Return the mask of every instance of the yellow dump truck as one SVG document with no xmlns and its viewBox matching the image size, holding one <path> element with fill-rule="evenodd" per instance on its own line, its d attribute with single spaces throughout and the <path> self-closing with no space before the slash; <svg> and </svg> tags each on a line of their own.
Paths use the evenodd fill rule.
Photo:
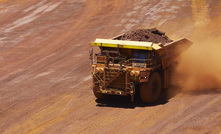
<svg viewBox="0 0 221 134">
<path fill-rule="evenodd" d="M 160 43 L 146 42 L 138 41 L 118 40 L 114 40 L 119 37 L 115 37 L 111 39 L 97 39 L 90 44 L 93 46 L 98 46 L 101 52 L 93 54 L 93 48 L 90 52 L 90 57 L 92 65 L 93 89 L 94 95 L 99 99 L 105 99 L 106 94 L 113 95 L 119 95 L 126 96 L 130 95 L 133 102 L 135 93 L 139 90 L 141 99 L 143 102 L 147 102 L 151 103 L 159 99 L 162 90 L 169 87 L 169 83 L 170 67 L 173 63 L 178 55 L 189 47 L 192 43 L 192 42 L 184 38 L 163 45 Z"/>
</svg>

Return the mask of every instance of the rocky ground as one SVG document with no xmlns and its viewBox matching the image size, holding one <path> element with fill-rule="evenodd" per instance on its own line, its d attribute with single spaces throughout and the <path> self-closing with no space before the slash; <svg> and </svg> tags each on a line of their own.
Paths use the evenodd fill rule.
<svg viewBox="0 0 221 134">
<path fill-rule="evenodd" d="M 96 38 L 110 38 L 119 34 L 136 29 L 145 29 L 155 27 L 165 32 L 170 38 L 174 40 L 184 36 L 194 41 L 196 33 L 208 33 L 208 30 L 202 32 L 206 26 L 210 26 L 209 34 L 213 34 L 216 38 L 220 38 L 221 33 L 220 28 L 221 5 L 220 0 L 215 0 L 211 1 L 207 0 L 179 0 L 175 1 L 167 0 L 141 0 L 135 1 L 119 0 L 110 0 L 108 1 L 98 0 L 0 0 L 0 115 L 0 133 L 8 134 L 19 133 L 104 133 L 214 133 L 218 134 L 221 133 L 221 92 L 208 90 L 205 92 L 195 90 L 194 92 L 173 92 L 178 90 L 177 88 L 171 89 L 172 93 L 166 100 L 162 100 L 155 104 L 143 104 L 138 99 L 135 103 L 131 103 L 129 98 L 118 98 L 112 101 L 106 101 L 96 100 L 91 89 L 91 68 L 88 51 L 92 47 L 88 44 Z M 205 39 L 198 35 L 196 38 Z M 217 23 L 210 23 L 213 21 Z"/>
</svg>

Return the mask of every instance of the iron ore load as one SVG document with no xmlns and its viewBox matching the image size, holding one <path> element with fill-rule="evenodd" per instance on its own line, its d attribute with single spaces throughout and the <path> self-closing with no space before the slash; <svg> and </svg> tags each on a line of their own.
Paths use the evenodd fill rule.
<svg viewBox="0 0 221 134">
<path fill-rule="evenodd" d="M 160 31 L 155 28 L 150 29 L 140 29 L 116 36 L 111 39 L 97 39 L 90 44 L 93 46 L 98 46 L 101 52 L 93 54 L 93 51 L 90 51 L 90 57 L 92 64 L 93 90 L 95 96 L 99 99 L 104 99 L 108 95 L 119 95 L 126 96 L 130 95 L 133 102 L 135 93 L 139 92 L 142 101 L 150 103 L 158 100 L 160 96 L 162 90 L 168 88 L 169 84 L 171 67 L 175 61 L 176 57 L 178 56 L 190 46 L 192 45 L 192 42 L 184 38 L 174 41 L 168 38 L 165 33 Z"/>
</svg>

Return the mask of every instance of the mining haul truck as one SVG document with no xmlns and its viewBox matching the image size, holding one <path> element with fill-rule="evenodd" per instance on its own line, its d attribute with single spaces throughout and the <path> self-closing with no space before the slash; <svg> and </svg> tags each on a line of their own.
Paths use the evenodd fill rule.
<svg viewBox="0 0 221 134">
<path fill-rule="evenodd" d="M 95 96 L 99 99 L 104 99 L 108 95 L 119 95 L 126 96 L 130 95 L 133 102 L 135 93 L 139 90 L 141 101 L 150 103 L 158 100 L 160 96 L 162 90 L 168 88 L 169 84 L 170 72 L 170 66 L 174 63 L 177 56 L 178 56 L 185 50 L 192 45 L 192 42 L 184 38 L 162 45 L 161 43 L 146 42 L 140 41 L 116 40 L 119 36 L 109 39 L 97 39 L 90 44 L 93 46 L 98 46 L 101 52 L 93 54 L 93 48 L 90 52 L 90 58 L 92 63 L 93 91 Z M 138 88 L 134 88 L 137 86 Z"/>
</svg>

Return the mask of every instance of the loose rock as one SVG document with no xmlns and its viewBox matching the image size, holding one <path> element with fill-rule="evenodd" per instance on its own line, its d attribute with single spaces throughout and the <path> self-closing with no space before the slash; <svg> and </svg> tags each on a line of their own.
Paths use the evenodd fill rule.
<svg viewBox="0 0 221 134">
<path fill-rule="evenodd" d="M 165 44 L 174 41 L 170 39 L 164 34 L 166 33 L 159 30 L 156 28 L 152 28 L 150 29 L 139 29 L 132 31 L 129 32 L 124 34 L 123 35 L 116 38 L 114 39 L 117 40 L 122 40 L 139 41 L 143 41 L 147 42 L 160 43 L 164 45 Z"/>
</svg>

